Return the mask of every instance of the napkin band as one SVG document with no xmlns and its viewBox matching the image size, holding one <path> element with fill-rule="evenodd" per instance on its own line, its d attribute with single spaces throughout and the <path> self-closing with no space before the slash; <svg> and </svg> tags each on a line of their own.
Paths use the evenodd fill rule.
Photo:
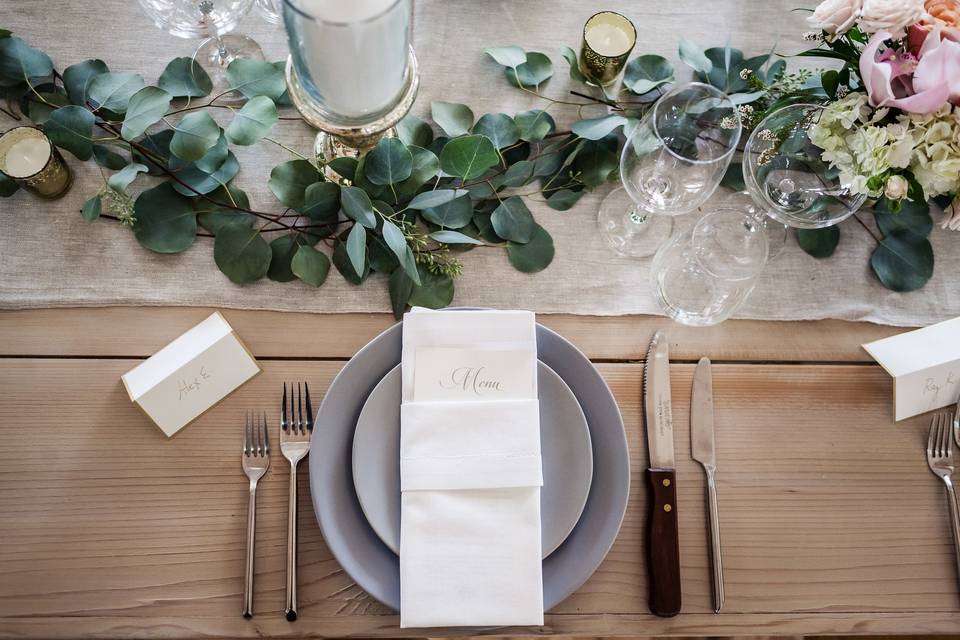
<svg viewBox="0 0 960 640">
<path fill-rule="evenodd" d="M 539 403 L 536 399 L 468 402 L 414 402 L 401 404 L 401 434 L 400 455 L 402 491 L 433 490 L 483 489 L 543 486 L 539 433 Z"/>
</svg>

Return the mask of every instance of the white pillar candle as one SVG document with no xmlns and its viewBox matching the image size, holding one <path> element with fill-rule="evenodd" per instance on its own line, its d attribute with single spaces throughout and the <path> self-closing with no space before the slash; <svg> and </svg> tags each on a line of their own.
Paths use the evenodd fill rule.
<svg viewBox="0 0 960 640">
<path fill-rule="evenodd" d="M 355 120 L 390 108 L 403 88 L 409 40 L 410 0 L 300 0 L 296 5 L 315 20 L 303 20 L 301 32 L 302 57 L 308 69 L 312 83 L 322 97 L 326 110 Z"/>
<path fill-rule="evenodd" d="M 615 57 L 630 51 L 633 45 L 635 36 L 624 26 L 612 20 L 597 20 L 587 26 L 584 36 L 589 47 L 594 51 L 602 56 Z"/>
<path fill-rule="evenodd" d="M 4 159 L 3 172 L 14 178 L 23 178 L 31 176 L 39 172 L 46 166 L 51 154 L 50 144 L 45 137 L 28 137 L 14 143 L 6 153 Z"/>
</svg>

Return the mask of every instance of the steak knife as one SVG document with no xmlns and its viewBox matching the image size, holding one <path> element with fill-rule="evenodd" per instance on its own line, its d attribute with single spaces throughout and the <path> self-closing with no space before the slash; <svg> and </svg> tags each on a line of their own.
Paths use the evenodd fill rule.
<svg viewBox="0 0 960 640">
<path fill-rule="evenodd" d="M 644 394 L 645 424 L 650 462 L 648 476 L 653 496 L 648 541 L 650 584 L 650 611 L 658 616 L 669 617 L 677 615 L 681 608 L 681 592 L 675 468 L 668 344 L 667 337 L 663 331 L 657 331 L 651 340 L 644 370 Z"/>
<path fill-rule="evenodd" d="M 700 358 L 694 374 L 691 407 L 691 439 L 692 457 L 704 467 L 707 481 L 707 499 L 708 519 L 710 530 L 710 554 L 712 562 L 712 577 L 715 613 L 719 613 L 724 603 L 724 590 L 720 543 L 720 533 L 715 476 L 716 470 L 711 362 L 708 358 Z"/>
</svg>

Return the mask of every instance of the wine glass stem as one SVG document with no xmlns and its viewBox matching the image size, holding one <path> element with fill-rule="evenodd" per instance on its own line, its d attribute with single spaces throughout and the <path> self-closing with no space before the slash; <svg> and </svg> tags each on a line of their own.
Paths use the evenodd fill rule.
<svg viewBox="0 0 960 640">
<path fill-rule="evenodd" d="M 628 218 L 632 224 L 641 225 L 647 221 L 649 214 L 638 209 L 634 208 L 628 214 Z"/>
<path fill-rule="evenodd" d="M 218 31 L 215 36 L 217 47 L 217 62 L 222 66 L 229 64 L 231 57 Z"/>
</svg>

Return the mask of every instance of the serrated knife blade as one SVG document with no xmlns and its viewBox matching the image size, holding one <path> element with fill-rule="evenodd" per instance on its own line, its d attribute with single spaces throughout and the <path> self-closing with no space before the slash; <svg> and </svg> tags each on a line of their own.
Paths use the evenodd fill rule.
<svg viewBox="0 0 960 640">
<path fill-rule="evenodd" d="M 657 331 L 651 340 L 644 369 L 644 420 L 651 466 L 647 472 L 652 494 L 648 541 L 648 563 L 650 579 L 650 611 L 656 615 L 668 618 L 677 615 L 681 608 L 681 593 L 676 481 L 673 435 L 672 406 L 669 365 L 669 353 L 667 335 L 662 331 Z"/>
</svg>

